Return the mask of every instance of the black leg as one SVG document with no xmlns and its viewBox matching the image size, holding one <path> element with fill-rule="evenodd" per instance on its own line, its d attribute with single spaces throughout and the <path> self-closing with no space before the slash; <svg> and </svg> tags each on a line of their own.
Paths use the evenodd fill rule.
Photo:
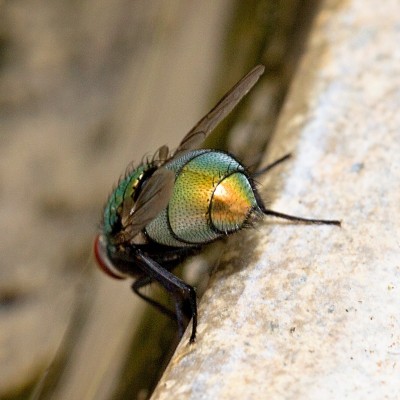
<svg viewBox="0 0 400 400">
<path fill-rule="evenodd" d="M 185 304 L 185 300 L 180 297 L 175 297 L 174 295 L 175 305 L 176 317 L 178 324 L 178 329 L 179 337 L 182 337 L 184 332 L 185 326 L 185 322 L 184 324 L 185 318 L 185 314 L 184 310 Z M 190 339 L 191 344 L 194 340 L 194 338 L 190 338 Z M 192 334 L 193 336 L 193 331 Z"/>
<path fill-rule="evenodd" d="M 140 251 L 137 251 L 138 263 L 143 272 L 152 280 L 154 280 L 158 282 L 170 293 L 174 300 L 177 313 L 176 316 L 178 324 L 179 333 L 183 334 L 185 325 L 184 308 L 185 303 L 188 302 L 190 307 L 192 322 L 192 332 L 190 338 L 190 343 L 194 342 L 196 334 L 197 322 L 197 302 L 195 289 L 178 278 L 149 257 L 145 255 Z"/>
<path fill-rule="evenodd" d="M 177 317 L 176 314 L 163 305 L 140 292 L 139 289 L 152 283 L 153 281 L 150 277 L 146 276 L 144 277 L 139 279 L 134 282 L 131 287 L 134 293 L 140 297 L 142 299 L 154 307 L 163 314 L 175 321 L 177 321 Z"/>
<path fill-rule="evenodd" d="M 337 220 L 312 219 L 299 217 L 286 214 L 267 209 L 263 206 L 261 207 L 263 214 L 271 216 L 288 220 L 295 222 L 332 225 L 341 226 L 341 221 Z M 291 153 L 289 153 L 274 162 L 260 170 L 255 173 L 255 176 L 257 176 L 265 173 L 288 159 L 292 156 Z"/>
<path fill-rule="evenodd" d="M 263 208 L 262 210 L 265 215 L 268 215 L 296 222 L 300 222 L 317 224 L 321 224 L 332 225 L 341 226 L 341 221 L 339 220 L 333 220 L 315 219 L 303 218 L 286 214 Z"/>
<path fill-rule="evenodd" d="M 287 160 L 292 156 L 290 152 L 282 157 L 270 164 L 260 170 L 255 172 L 254 175 L 256 177 L 265 173 L 272 169 L 276 166 Z"/>
</svg>

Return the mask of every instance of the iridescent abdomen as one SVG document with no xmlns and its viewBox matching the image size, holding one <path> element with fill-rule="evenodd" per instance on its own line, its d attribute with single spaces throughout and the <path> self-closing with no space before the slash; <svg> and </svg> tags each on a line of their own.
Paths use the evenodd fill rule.
<svg viewBox="0 0 400 400">
<path fill-rule="evenodd" d="M 178 247 L 205 244 L 242 228 L 252 211 L 259 210 L 251 184 L 243 166 L 229 154 L 220 151 L 204 150 L 190 152 L 168 163 L 165 167 L 175 172 L 176 176 L 174 190 L 169 202 L 167 209 L 163 210 L 146 228 L 147 235 L 154 241 L 161 244 Z"/>
</svg>

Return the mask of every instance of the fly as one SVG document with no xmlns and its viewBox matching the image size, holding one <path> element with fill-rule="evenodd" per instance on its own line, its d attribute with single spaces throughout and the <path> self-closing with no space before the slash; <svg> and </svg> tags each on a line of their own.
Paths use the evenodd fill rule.
<svg viewBox="0 0 400 400">
<path fill-rule="evenodd" d="M 197 302 L 195 289 L 173 274 L 172 270 L 186 258 L 199 252 L 207 244 L 232 234 L 257 222 L 261 216 L 266 215 L 298 222 L 334 225 L 340 225 L 340 221 L 302 218 L 267 209 L 260 197 L 253 179 L 257 175 L 266 171 L 288 158 L 284 157 L 253 175 L 232 155 L 222 151 L 199 148 L 211 131 L 229 114 L 256 83 L 265 70 L 264 65 L 258 65 L 240 80 L 217 104 L 182 140 L 176 150 L 171 153 L 167 146 L 162 146 L 151 159 L 128 171 L 111 194 L 105 206 L 100 232 L 94 241 L 94 253 L 99 266 L 105 272 L 115 279 L 134 278 L 132 290 L 140 297 L 177 322 L 180 336 L 182 337 L 186 321 L 191 318 L 192 324 L 190 343 L 195 341 L 197 322 Z M 174 312 L 142 293 L 140 289 L 154 282 L 159 283 L 171 296 L 175 305 Z"/>
</svg>

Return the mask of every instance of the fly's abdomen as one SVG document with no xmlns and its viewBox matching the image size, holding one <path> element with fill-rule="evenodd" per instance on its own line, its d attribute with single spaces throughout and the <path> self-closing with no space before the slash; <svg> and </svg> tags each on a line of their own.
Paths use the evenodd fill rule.
<svg viewBox="0 0 400 400">
<path fill-rule="evenodd" d="M 167 208 L 162 212 L 146 227 L 146 231 L 150 238 L 158 243 L 171 246 L 187 246 L 200 245 L 212 241 L 242 228 L 249 216 L 251 211 L 258 208 L 252 187 L 242 165 L 230 155 L 222 152 L 207 150 L 200 150 L 191 152 L 170 162 L 165 167 L 175 172 L 176 178 L 173 192 Z"/>
<path fill-rule="evenodd" d="M 210 209 L 210 219 L 214 228 L 220 232 L 226 234 L 241 229 L 249 215 L 250 211 L 257 205 L 252 188 L 247 177 L 241 172 L 236 172 L 223 179 L 215 188 L 211 202 Z"/>
</svg>

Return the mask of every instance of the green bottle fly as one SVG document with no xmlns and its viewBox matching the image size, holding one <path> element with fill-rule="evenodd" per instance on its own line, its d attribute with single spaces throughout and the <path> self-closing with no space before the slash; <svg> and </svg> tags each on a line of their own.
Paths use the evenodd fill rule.
<svg viewBox="0 0 400 400">
<path fill-rule="evenodd" d="M 122 279 L 130 277 L 135 278 L 132 288 L 134 292 L 164 313 L 177 321 L 180 335 L 182 335 L 187 320 L 192 317 L 191 343 L 195 340 L 197 321 L 197 302 L 194 288 L 175 276 L 171 271 L 188 256 L 195 254 L 205 245 L 254 224 L 261 216 L 266 215 L 302 222 L 339 225 L 339 221 L 301 218 L 266 209 L 258 193 L 250 173 L 235 157 L 225 152 L 207 149 L 197 149 L 219 122 L 227 116 L 256 83 L 264 71 L 264 66 L 258 65 L 237 83 L 220 101 L 183 139 L 176 150 L 172 154 L 166 146 L 161 147 L 151 160 L 147 160 L 137 167 L 126 173 L 110 196 L 104 210 L 101 232 L 97 235 L 94 245 L 95 256 L 101 269 L 113 278 Z M 156 281 L 169 292 L 175 303 L 175 313 L 141 293 L 140 289 Z M 263 172 L 287 158 L 286 156 L 266 168 Z"/>
</svg>

